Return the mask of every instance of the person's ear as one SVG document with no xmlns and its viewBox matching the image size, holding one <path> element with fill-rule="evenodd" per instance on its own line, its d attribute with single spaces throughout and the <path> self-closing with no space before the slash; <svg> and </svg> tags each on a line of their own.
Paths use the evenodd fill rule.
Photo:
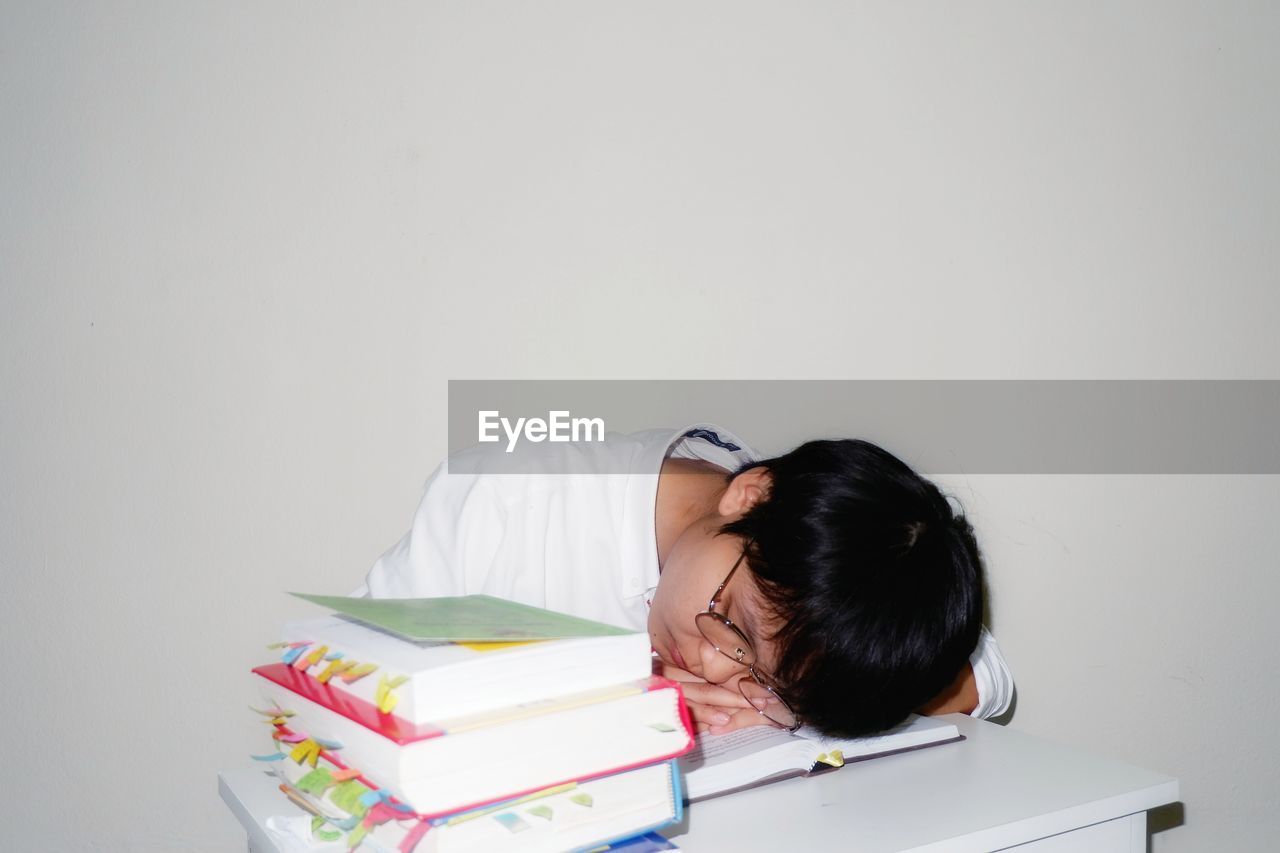
<svg viewBox="0 0 1280 853">
<path fill-rule="evenodd" d="M 765 467 L 755 467 L 736 475 L 730 483 L 720 500 L 718 510 L 721 515 L 728 516 L 744 514 L 759 502 L 768 500 L 772 483 L 772 474 Z"/>
</svg>

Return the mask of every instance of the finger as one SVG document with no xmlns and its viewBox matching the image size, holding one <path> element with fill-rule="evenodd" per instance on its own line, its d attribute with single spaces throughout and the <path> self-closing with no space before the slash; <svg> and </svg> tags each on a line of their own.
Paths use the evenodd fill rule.
<svg viewBox="0 0 1280 853">
<path fill-rule="evenodd" d="M 736 711 L 727 721 L 720 723 L 713 723 L 708 730 L 709 734 L 716 735 L 722 734 L 753 726 L 766 725 L 780 728 L 766 717 L 753 709 Z"/>
<path fill-rule="evenodd" d="M 710 727 L 729 724 L 738 709 L 728 709 L 697 703 L 687 703 L 692 719 L 697 723 Z"/>
<path fill-rule="evenodd" d="M 752 707 L 750 703 L 740 692 L 716 685 L 704 683 L 691 683 L 682 685 L 682 689 L 687 702 L 733 709 L 748 709 Z"/>
</svg>

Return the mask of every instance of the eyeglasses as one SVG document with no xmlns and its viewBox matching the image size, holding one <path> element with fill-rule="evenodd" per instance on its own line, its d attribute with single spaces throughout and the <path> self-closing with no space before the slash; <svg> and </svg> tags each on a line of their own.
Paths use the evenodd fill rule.
<svg viewBox="0 0 1280 853">
<path fill-rule="evenodd" d="M 791 732 L 796 731 L 800 726 L 799 718 L 770 682 L 756 670 L 757 656 L 745 634 L 726 616 L 714 611 L 720 597 L 747 553 L 745 549 L 709 601 L 707 609 L 696 615 L 695 622 L 701 634 L 718 652 L 736 663 L 747 666 L 751 680 L 738 679 L 738 689 L 757 712 L 776 725 Z"/>
</svg>

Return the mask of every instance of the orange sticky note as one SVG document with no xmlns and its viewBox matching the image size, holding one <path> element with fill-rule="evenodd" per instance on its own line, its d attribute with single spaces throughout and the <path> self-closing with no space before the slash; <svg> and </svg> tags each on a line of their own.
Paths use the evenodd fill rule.
<svg viewBox="0 0 1280 853">
<path fill-rule="evenodd" d="M 342 672 L 339 676 L 343 682 L 350 684 L 377 670 L 377 664 L 366 663 L 364 664 L 358 664 L 346 671 Z"/>
</svg>

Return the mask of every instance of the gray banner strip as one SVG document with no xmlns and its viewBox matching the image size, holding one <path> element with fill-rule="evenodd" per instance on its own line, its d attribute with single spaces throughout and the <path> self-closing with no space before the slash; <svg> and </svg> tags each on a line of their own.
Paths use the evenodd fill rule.
<svg viewBox="0 0 1280 853">
<path fill-rule="evenodd" d="M 451 453 L 479 444 L 481 411 L 499 440 L 482 445 L 487 452 L 486 470 L 521 473 L 532 454 L 543 460 L 539 467 L 546 473 L 589 473 L 579 469 L 581 455 L 561 452 L 576 442 L 537 441 L 537 420 L 558 421 L 567 436 L 572 419 L 599 419 L 607 433 L 712 423 L 735 433 L 761 454 L 776 455 L 812 438 L 861 438 L 879 444 L 925 474 L 1280 474 L 1280 380 L 450 380 L 448 385 L 448 440 Z M 592 468 L 591 473 L 623 473 Z"/>
</svg>

